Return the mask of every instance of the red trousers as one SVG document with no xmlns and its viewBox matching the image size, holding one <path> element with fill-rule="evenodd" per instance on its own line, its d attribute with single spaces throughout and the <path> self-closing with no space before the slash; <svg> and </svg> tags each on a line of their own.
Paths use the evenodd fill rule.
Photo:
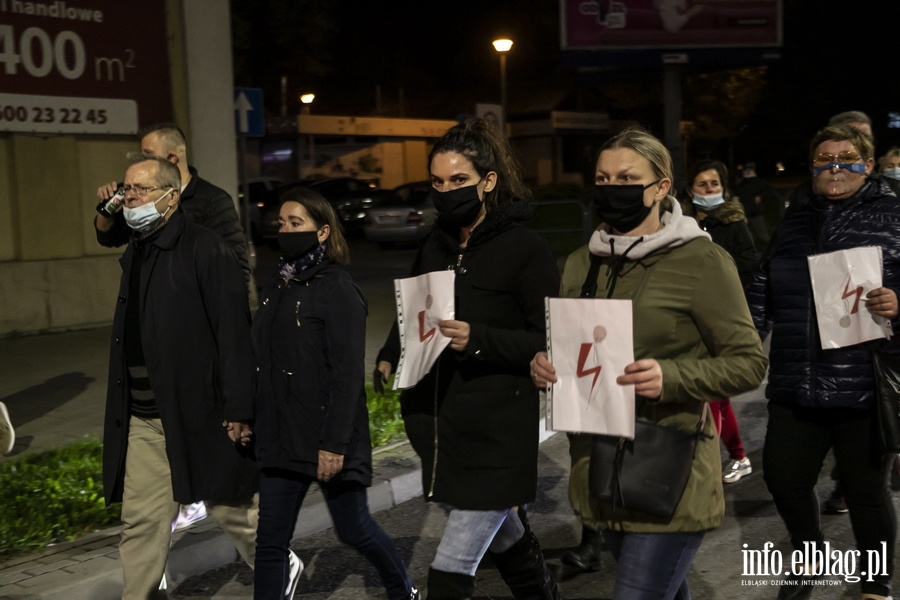
<svg viewBox="0 0 900 600">
<path fill-rule="evenodd" d="M 743 447 L 736 418 L 729 397 L 718 401 L 710 402 L 710 408 L 720 437 L 728 452 L 731 459 L 736 460 L 740 460 L 746 457 L 746 453 Z"/>
</svg>

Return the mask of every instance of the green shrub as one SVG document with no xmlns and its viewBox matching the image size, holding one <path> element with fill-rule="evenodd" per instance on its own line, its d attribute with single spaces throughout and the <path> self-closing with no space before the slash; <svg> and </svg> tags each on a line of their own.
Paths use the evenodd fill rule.
<svg viewBox="0 0 900 600">
<path fill-rule="evenodd" d="M 103 499 L 102 478 L 101 441 L 95 438 L 87 438 L 71 445 L 0 464 L 0 559 L 36 551 L 52 543 L 71 540 L 97 529 L 118 523 L 120 514 L 120 505 L 106 507 Z"/>
<path fill-rule="evenodd" d="M 399 392 L 390 389 L 393 383 L 393 377 L 385 386 L 385 394 L 378 394 L 374 391 L 371 381 L 366 383 L 367 406 L 369 413 L 369 424 L 372 443 L 374 448 L 406 437 L 403 420 L 400 416 L 399 405 Z"/>
<path fill-rule="evenodd" d="M 102 485 L 102 442 L 95 438 L 87 438 L 74 444 L 0 464 L 0 560 L 41 550 L 50 544 L 74 539 L 90 532 L 119 523 L 120 504 L 105 507 Z M 403 422 L 399 414 L 399 393 L 388 388 L 385 394 L 376 394 L 368 382 L 366 389 L 373 448 L 405 438 Z"/>
</svg>

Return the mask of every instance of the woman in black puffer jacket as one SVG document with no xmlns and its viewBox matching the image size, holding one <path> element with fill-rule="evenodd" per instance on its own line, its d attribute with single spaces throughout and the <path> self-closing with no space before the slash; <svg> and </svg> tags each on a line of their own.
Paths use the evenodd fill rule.
<svg viewBox="0 0 900 600">
<path fill-rule="evenodd" d="M 765 479 L 795 548 L 803 550 L 804 543 L 816 543 L 820 551 L 824 541 L 815 486 L 826 453 L 833 446 L 838 471 L 846 487 L 846 496 L 861 562 L 857 570 L 868 572 L 860 583 L 863 598 L 884 598 L 890 594 L 895 549 L 896 521 L 885 480 L 891 457 L 880 447 L 876 427 L 874 374 L 868 346 L 864 344 L 825 350 L 821 349 L 807 260 L 810 255 L 867 246 L 881 246 L 884 261 L 883 286 L 868 293 L 858 310 L 896 321 L 898 314 L 897 291 L 900 287 L 900 204 L 882 179 L 871 176 L 874 164 L 872 139 L 852 128 L 832 125 L 813 137 L 810 153 L 814 192 L 789 209 L 747 293 L 756 326 L 764 333 L 773 322 L 769 380 L 766 391 L 769 415 L 763 458 Z M 813 578 L 794 574 L 800 585 L 783 585 L 778 598 L 808 598 L 814 587 Z M 867 551 L 882 552 L 884 543 L 887 560 L 883 571 L 871 575 L 865 560 Z M 896 341 L 887 344 L 885 351 L 900 350 Z M 821 564 L 805 565 L 815 575 Z"/>
</svg>

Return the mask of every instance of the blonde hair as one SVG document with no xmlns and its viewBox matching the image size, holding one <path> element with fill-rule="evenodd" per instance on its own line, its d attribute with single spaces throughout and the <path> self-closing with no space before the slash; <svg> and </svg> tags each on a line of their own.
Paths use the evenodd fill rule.
<svg viewBox="0 0 900 600">
<path fill-rule="evenodd" d="M 631 150 L 648 161 L 656 176 L 660 179 L 666 178 L 674 184 L 674 171 L 672 159 L 668 150 L 660 140 L 645 130 L 638 128 L 627 128 L 605 142 L 598 152 L 596 163 L 601 153 L 608 150 L 623 148 Z M 674 185 L 671 185 L 669 194 L 660 203 L 660 211 L 671 211 L 675 200 Z"/>
</svg>

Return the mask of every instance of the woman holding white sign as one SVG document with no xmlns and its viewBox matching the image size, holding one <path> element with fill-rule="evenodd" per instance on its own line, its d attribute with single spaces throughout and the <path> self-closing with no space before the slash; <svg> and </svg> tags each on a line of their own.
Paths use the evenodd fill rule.
<svg viewBox="0 0 900 600">
<path fill-rule="evenodd" d="M 474 593 L 476 568 L 487 550 L 516 598 L 558 598 L 558 590 L 534 536 L 516 510 L 535 500 L 537 481 L 539 398 L 529 379 L 528 361 L 545 343 L 545 297 L 555 295 L 560 277 L 548 242 L 521 225 L 530 215 L 529 194 L 509 145 L 496 126 L 478 119 L 450 128 L 436 144 L 429 157 L 433 199 L 437 212 L 437 226 L 419 249 L 411 275 L 455 269 L 455 318 L 439 321 L 439 331 L 451 341 L 426 376 L 401 394 L 401 409 L 410 442 L 422 460 L 425 499 L 449 506 L 448 521 L 428 575 L 428 599 L 467 599 Z M 375 379 L 376 389 L 384 383 L 399 360 L 400 340 L 396 323 L 378 357 Z"/>
<path fill-rule="evenodd" d="M 792 204 L 776 232 L 759 271 L 747 291 L 756 326 L 766 332 L 772 324 L 771 365 L 766 392 L 769 416 L 763 455 L 765 480 L 796 549 L 824 544 L 815 485 L 828 450 L 832 447 L 857 543 L 867 575 L 860 583 L 862 598 L 884 598 L 890 596 L 897 523 L 885 479 L 893 457 L 881 448 L 877 434 L 875 381 L 870 350 L 865 343 L 856 343 L 823 349 L 821 328 L 830 326 L 817 312 L 837 314 L 837 331 L 871 315 L 890 319 L 895 327 L 898 314 L 896 290 L 900 288 L 900 205 L 884 179 L 874 176 L 873 141 L 868 135 L 848 126 L 830 126 L 817 133 L 810 146 L 811 193 Z M 808 260 L 810 256 L 873 247 L 881 248 L 883 263 L 881 287 L 866 289 L 848 273 L 837 271 L 838 289 L 832 306 L 825 305 L 815 293 Z M 802 599 L 811 596 L 821 564 L 811 564 L 792 577 L 794 585 L 781 587 L 780 599 Z M 864 562 L 868 552 L 879 554 L 885 543 L 886 563 L 881 569 Z M 897 352 L 897 342 L 888 342 L 885 351 Z"/>
<path fill-rule="evenodd" d="M 697 435 L 696 452 L 683 469 L 689 472 L 686 486 L 671 518 L 652 516 L 614 502 L 602 503 L 589 494 L 588 477 L 593 435 L 570 436 L 572 463 L 569 494 L 574 510 L 586 527 L 601 531 L 618 563 L 613 600 L 691 598 L 686 575 L 706 531 L 719 526 L 725 513 L 718 442 L 712 420 L 705 418 L 708 402 L 757 388 L 765 373 L 766 361 L 748 311 L 738 274 L 728 254 L 700 229 L 694 219 L 682 215 L 679 204 L 671 194 L 673 174 L 671 157 L 661 142 L 645 131 L 628 129 L 606 142 L 599 152 L 595 174 L 594 206 L 602 223 L 586 246 L 572 253 L 566 261 L 561 290 L 562 297 L 600 297 L 632 300 L 634 359 L 615 380 L 622 386 L 634 386 L 637 420 Z M 531 364 L 535 385 L 542 388 L 558 378 L 545 353 L 537 353 Z"/>
</svg>

